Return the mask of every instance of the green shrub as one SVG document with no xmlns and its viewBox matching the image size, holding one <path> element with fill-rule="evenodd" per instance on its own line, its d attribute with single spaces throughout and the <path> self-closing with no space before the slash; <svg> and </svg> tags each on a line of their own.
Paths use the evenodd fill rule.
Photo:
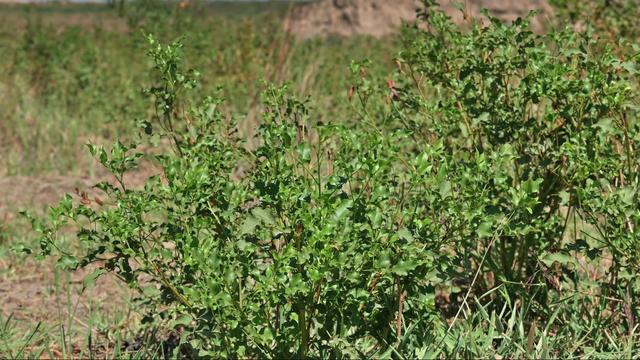
<svg viewBox="0 0 640 360">
<path fill-rule="evenodd" d="M 106 202 L 67 197 L 51 211 L 47 222 L 32 218 L 34 228 L 42 234 L 39 255 L 59 255 L 61 264 L 73 269 L 98 262 L 102 265 L 88 280 L 105 273 L 113 273 L 139 292 L 151 318 L 181 334 L 176 355 L 222 357 L 443 357 L 592 355 L 602 352 L 633 353 L 636 310 L 630 302 L 637 290 L 636 229 L 638 219 L 636 142 L 638 138 L 634 100 L 635 57 L 623 61 L 590 40 L 565 30 L 538 37 L 529 31 L 526 19 L 507 26 L 491 18 L 491 25 L 461 32 L 444 15 L 426 8 L 420 14 L 426 27 L 406 28 L 395 78 L 386 82 L 367 72 L 368 62 L 352 63 L 354 122 L 315 122 L 309 102 L 290 95 L 287 86 L 267 86 L 262 96 L 262 116 L 255 140 L 237 136 L 237 118 L 223 113 L 221 97 L 214 94 L 195 104 L 187 94 L 198 88 L 198 72 L 183 70 L 179 41 L 165 47 L 149 37 L 156 84 L 146 91 L 155 100 L 152 118 L 142 124 L 156 144 L 161 137 L 170 141 L 172 149 L 152 157 L 162 170 L 141 189 L 130 189 L 122 178 L 144 156 L 135 145 L 116 144 L 109 150 L 90 145 L 91 153 L 114 175 L 118 183 L 97 185 L 109 196 Z M 63 248 L 57 234 L 68 226 L 77 228 L 82 251 Z M 587 266 L 602 267 L 608 274 L 592 279 Z"/>
<path fill-rule="evenodd" d="M 634 256 L 638 243 L 634 234 L 637 212 L 636 198 L 638 162 L 635 153 L 637 135 L 635 83 L 637 55 L 625 60 L 584 34 L 576 34 L 568 30 L 538 37 L 530 32 L 526 20 L 517 20 L 510 27 L 492 19 L 490 28 L 475 27 L 470 33 L 463 33 L 446 20 L 444 15 L 427 11 L 421 15 L 429 20 L 431 32 L 415 29 L 406 32 L 404 51 L 400 55 L 401 72 L 395 92 L 400 94 L 390 116 L 396 118 L 428 143 L 433 138 L 441 139 L 453 165 L 449 173 L 471 181 L 457 187 L 475 197 L 474 207 L 482 228 L 508 218 L 495 247 L 490 250 L 485 266 L 502 281 L 524 283 L 545 268 L 541 262 L 579 248 L 578 254 L 586 255 L 604 251 L 635 269 Z M 573 239 L 566 238 L 569 217 L 572 213 L 591 226 Z M 488 248 L 492 239 L 481 240 L 461 233 L 457 249 Z"/>
</svg>

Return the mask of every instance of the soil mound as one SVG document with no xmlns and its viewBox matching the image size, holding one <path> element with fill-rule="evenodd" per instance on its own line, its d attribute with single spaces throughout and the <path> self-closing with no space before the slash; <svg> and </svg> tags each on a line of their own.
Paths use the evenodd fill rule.
<svg viewBox="0 0 640 360">
<path fill-rule="evenodd" d="M 297 8 L 289 22 L 289 30 L 299 38 L 305 38 L 330 35 L 349 36 L 360 34 L 378 37 L 395 32 L 403 22 L 410 22 L 415 20 L 416 10 L 421 7 L 421 2 L 417 0 L 319 0 L 311 4 Z M 530 10 L 540 10 L 539 14 L 532 20 L 533 30 L 542 30 L 550 20 L 553 10 L 546 0 L 468 0 L 464 1 L 446 0 L 439 0 L 440 6 L 455 22 L 460 23 L 464 21 L 463 13 L 453 4 L 458 3 L 465 3 L 465 14 L 472 17 L 480 17 L 480 10 L 486 8 L 490 14 L 504 21 L 512 21 L 519 17 L 525 17 Z"/>
</svg>

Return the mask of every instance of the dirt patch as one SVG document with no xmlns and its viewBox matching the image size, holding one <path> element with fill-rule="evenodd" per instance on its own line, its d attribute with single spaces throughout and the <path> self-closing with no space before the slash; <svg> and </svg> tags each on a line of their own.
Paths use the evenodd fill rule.
<svg viewBox="0 0 640 360">
<path fill-rule="evenodd" d="M 95 284 L 85 287 L 82 281 L 92 269 L 86 269 L 69 273 L 56 269 L 53 260 L 39 262 L 32 259 L 13 259 L 4 256 L 0 261 L 0 314 L 5 320 L 11 317 L 11 329 L 19 334 L 30 334 L 37 329 L 26 350 L 30 357 L 42 351 L 42 358 L 63 358 L 62 346 L 67 346 L 67 356 L 74 352 L 74 358 L 87 357 L 88 335 L 92 338 L 91 347 L 93 354 L 108 353 L 113 343 L 110 333 L 127 331 L 131 323 L 137 322 L 139 317 L 132 309 L 130 303 L 133 293 L 116 278 L 108 274 L 98 278 Z M 3 352 L 0 345 L 0 357 L 7 356 Z"/>
<path fill-rule="evenodd" d="M 320 0 L 315 3 L 297 8 L 290 18 L 287 27 L 292 33 L 301 38 L 307 38 L 317 36 L 336 35 L 340 36 L 367 35 L 378 37 L 388 35 L 398 30 L 402 23 L 415 21 L 416 9 L 421 8 L 421 2 L 417 0 Z M 533 19 L 532 24 L 534 30 L 541 30 L 549 23 L 554 11 L 546 0 L 469 0 L 465 1 L 441 0 L 440 5 L 443 11 L 457 23 L 465 22 L 465 17 L 480 17 L 480 10 L 486 8 L 490 14 L 506 22 L 512 21 L 519 17 L 525 17 L 530 10 L 540 10 L 539 14 Z M 461 2 L 466 5 L 464 14 L 453 4 Z"/>
<path fill-rule="evenodd" d="M 85 192 L 92 198 L 105 196 L 103 192 L 94 188 L 95 184 L 105 181 L 116 185 L 114 177 L 103 171 L 94 177 L 78 177 L 58 175 L 28 176 L 0 176 L 0 222 L 10 223 L 17 217 L 17 212 L 23 209 L 28 209 L 36 211 L 42 210 L 46 205 L 54 205 L 67 193 L 79 198 L 76 189 L 80 192 Z M 160 173 L 160 170 L 150 163 L 142 162 L 140 168 L 125 174 L 124 181 L 127 187 L 134 188 L 142 187 L 147 179 L 152 175 Z"/>
<path fill-rule="evenodd" d="M 89 274 L 90 269 L 69 273 L 68 279 L 65 272 L 56 270 L 54 264 L 50 261 L 40 262 L 30 259 L 26 259 L 15 264 L 3 258 L 0 263 L 5 267 L 0 275 L 0 311 L 5 318 L 12 314 L 14 320 L 34 324 L 41 322 L 51 325 L 63 324 L 70 320 L 76 325 L 88 328 L 89 318 L 92 312 L 99 311 L 101 316 L 107 316 L 123 309 L 122 305 L 126 302 L 128 290 L 119 283 L 117 279 L 109 275 L 105 275 L 97 279 L 96 284 L 84 289 L 82 280 Z"/>
<path fill-rule="evenodd" d="M 54 356 L 60 356 L 58 333 L 64 325 L 68 342 L 79 349 L 86 348 L 87 333 L 92 333 L 94 345 L 98 347 L 111 341 L 101 331 L 106 329 L 110 331 L 117 318 L 124 330 L 129 320 L 129 312 L 128 300 L 132 294 L 130 290 L 116 278 L 110 275 L 104 275 L 98 279 L 95 285 L 85 288 L 82 280 L 94 269 L 88 268 L 69 273 L 56 268 L 54 259 L 48 259 L 40 262 L 28 257 L 24 258 L 5 251 L 0 255 L 0 314 L 5 319 L 10 316 L 21 331 L 31 332 L 38 323 L 42 323 L 40 333 L 51 333 L 54 339 L 52 344 L 34 344 L 46 349 Z M 86 192 L 91 198 L 104 197 L 104 193 L 92 187 L 98 182 L 105 181 L 115 184 L 115 179 L 104 172 L 95 176 L 82 178 L 58 175 L 44 176 L 20 176 L 0 177 L 0 241 L 3 227 L 14 227 L 15 233 L 24 233 L 24 221 L 19 221 L 17 212 L 21 209 L 28 209 L 38 213 L 48 205 L 53 205 L 67 193 L 80 200 L 78 193 Z M 143 162 L 138 170 L 127 174 L 124 180 L 128 187 L 141 188 L 149 176 L 159 173 L 158 169 L 151 164 Z M 3 241 L 8 241 L 4 246 L 12 246 L 14 239 L 5 237 Z"/>
</svg>

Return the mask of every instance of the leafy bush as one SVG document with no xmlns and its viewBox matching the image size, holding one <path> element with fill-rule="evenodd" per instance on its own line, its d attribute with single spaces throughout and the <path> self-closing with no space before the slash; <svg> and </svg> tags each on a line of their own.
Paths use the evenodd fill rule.
<svg viewBox="0 0 640 360">
<path fill-rule="evenodd" d="M 106 202 L 83 198 L 78 204 L 69 196 L 51 210 L 48 222 L 32 218 L 34 228 L 42 234 L 40 255 L 58 254 L 61 263 L 73 269 L 95 263 L 102 264 L 88 279 L 111 272 L 140 292 L 149 316 L 181 334 L 176 355 L 222 357 L 420 357 L 489 356 L 542 357 L 615 351 L 624 354 L 633 354 L 636 312 L 631 301 L 637 289 L 637 223 L 638 219 L 636 143 L 639 139 L 633 104 L 636 57 L 623 61 L 588 38 L 565 30 L 538 37 L 529 31 L 526 19 L 507 26 L 491 18 L 491 25 L 461 32 L 445 16 L 426 7 L 419 15 L 426 26 L 406 28 L 396 74 L 386 82 L 367 73 L 368 62 L 352 63 L 354 122 L 321 123 L 313 120 L 310 101 L 290 95 L 287 85 L 266 87 L 256 139 L 242 139 L 236 132 L 238 118 L 223 113 L 221 96 L 214 94 L 195 104 L 187 94 L 198 88 L 198 72 L 183 69 L 180 41 L 164 46 L 149 36 L 156 83 L 146 91 L 154 100 L 153 117 L 141 125 L 155 143 L 167 138 L 172 148 L 152 157 L 163 171 L 149 179 L 143 189 L 129 189 L 123 178 L 145 156 L 136 145 L 117 143 L 109 150 L 90 145 L 91 153 L 115 176 L 117 184 L 98 184 L 110 199 Z M 63 247 L 58 234 L 70 225 L 78 229 L 81 251 Z M 593 269 L 607 272 L 593 277 Z"/>
<path fill-rule="evenodd" d="M 431 17 L 432 33 L 415 30 L 406 37 L 406 50 L 401 55 L 401 72 L 410 74 L 399 78 L 398 112 L 392 114 L 416 132 L 422 132 L 422 139 L 441 138 L 460 172 L 470 171 L 478 185 L 461 186 L 462 191 L 470 190 L 470 194 L 487 194 L 475 206 L 484 222 L 495 216 L 509 219 L 509 229 L 501 235 L 497 253 L 489 263 L 492 272 L 510 281 L 523 281 L 534 273 L 543 251 L 557 252 L 562 250 L 568 215 L 575 210 L 598 230 L 602 244 L 597 248 L 614 252 L 621 247 L 634 246 L 630 239 L 627 245 L 606 243 L 611 234 L 623 232 L 632 235 L 634 226 L 633 211 L 615 200 L 611 202 L 612 192 L 629 193 L 625 203 L 632 207 L 637 165 L 634 152 L 635 110 L 633 106 L 635 85 L 630 82 L 636 74 L 636 57 L 626 61 L 612 54 L 611 50 L 593 51 L 598 46 L 593 40 L 568 31 L 553 33 L 539 38 L 528 31 L 524 20 L 517 20 L 511 27 L 492 19 L 491 29 L 475 28 L 470 34 L 463 34 L 446 21 L 443 15 L 424 13 Z M 473 240 L 463 247 L 476 247 Z M 612 213 L 617 206 L 625 208 Z"/>
</svg>

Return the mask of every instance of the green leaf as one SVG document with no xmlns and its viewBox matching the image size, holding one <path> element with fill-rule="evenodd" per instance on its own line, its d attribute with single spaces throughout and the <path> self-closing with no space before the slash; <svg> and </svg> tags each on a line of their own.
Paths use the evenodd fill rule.
<svg viewBox="0 0 640 360">
<path fill-rule="evenodd" d="M 444 181 L 440 184 L 439 191 L 440 195 L 442 199 L 444 199 L 448 198 L 451 194 L 451 183 L 448 181 Z"/>
<path fill-rule="evenodd" d="M 384 250 L 386 251 L 381 251 L 378 255 L 378 259 L 376 260 L 375 267 L 378 269 L 384 269 L 389 268 L 391 264 L 390 255 L 389 250 Z"/>
<path fill-rule="evenodd" d="M 481 238 L 488 237 L 492 235 L 493 235 L 493 223 L 491 222 L 482 222 L 478 227 L 476 231 L 477 235 Z"/>
<path fill-rule="evenodd" d="M 260 224 L 260 220 L 252 216 L 248 216 L 244 221 L 240 227 L 240 234 L 243 235 L 247 235 L 247 234 L 251 235 L 255 234 L 255 230 L 258 225 Z"/>
<path fill-rule="evenodd" d="M 526 194 L 533 194 L 538 193 L 540 186 L 541 182 L 542 184 L 543 179 L 538 179 L 534 180 L 530 179 L 523 183 L 523 190 L 524 190 Z"/>
<path fill-rule="evenodd" d="M 349 200 L 342 201 L 342 203 L 336 210 L 332 218 L 331 219 L 333 223 L 337 223 L 339 222 L 348 214 L 353 202 L 350 198 Z"/>
<path fill-rule="evenodd" d="M 570 200 L 570 194 L 566 191 L 562 190 L 564 191 L 559 192 L 558 195 L 560 198 L 560 204 L 563 205 L 568 205 Z"/>
<path fill-rule="evenodd" d="M 391 269 L 393 273 L 403 276 L 408 275 L 408 273 L 416 268 L 419 264 L 415 261 L 412 260 L 406 261 L 401 260 L 395 265 Z"/>
<path fill-rule="evenodd" d="M 399 230 L 398 231 L 396 234 L 398 237 L 398 238 L 406 240 L 410 242 L 412 242 L 415 240 L 411 232 L 405 227 L 404 227 Z"/>
<path fill-rule="evenodd" d="M 189 326 L 192 322 L 193 320 L 191 316 L 187 314 L 183 314 L 178 317 L 172 321 L 171 321 L 170 326 L 173 330 L 179 326 Z"/>
<path fill-rule="evenodd" d="M 67 270 L 74 270 L 78 268 L 79 262 L 77 258 L 73 256 L 69 255 L 62 255 L 57 262 L 57 266 Z"/>
<path fill-rule="evenodd" d="M 255 208 L 252 210 L 252 214 L 262 223 L 268 225 L 274 225 L 275 223 L 274 219 L 272 215 L 269 211 L 262 208 Z"/>
<path fill-rule="evenodd" d="M 154 298 L 160 296 L 161 293 L 159 289 L 154 285 L 150 285 L 141 288 L 142 292 L 146 298 Z"/>
<path fill-rule="evenodd" d="M 557 262 L 565 266 L 569 265 L 573 265 L 573 266 L 577 265 L 577 260 L 572 256 L 558 252 L 548 253 L 541 258 L 541 260 L 545 265 L 549 267 L 555 262 Z"/>
</svg>

